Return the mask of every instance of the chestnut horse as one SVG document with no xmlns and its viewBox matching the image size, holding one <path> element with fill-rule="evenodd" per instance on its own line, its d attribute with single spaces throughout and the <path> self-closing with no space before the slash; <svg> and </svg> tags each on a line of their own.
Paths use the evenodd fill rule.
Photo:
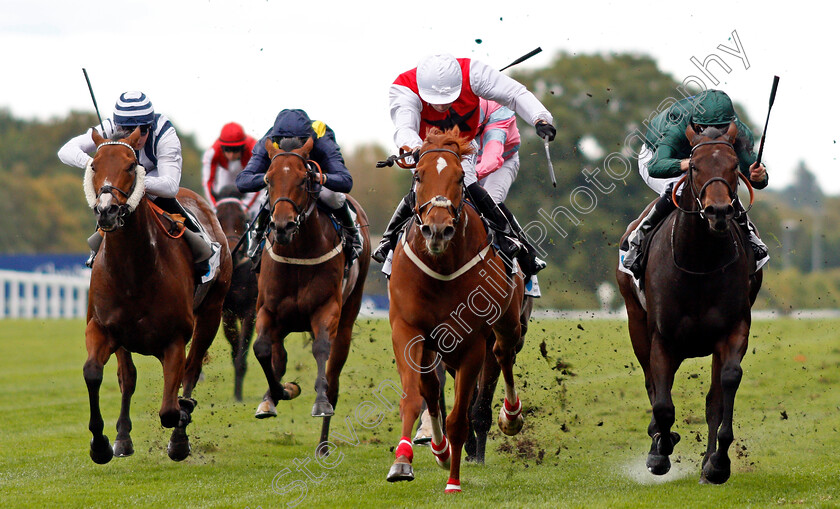
<svg viewBox="0 0 840 509">
<path fill-rule="evenodd" d="M 90 455 L 95 463 L 105 464 L 114 456 L 127 456 L 133 453 L 129 412 L 130 400 L 136 386 L 136 371 L 130 353 L 156 356 L 163 365 L 164 386 L 162 406 L 159 413 L 162 426 L 173 429 L 168 448 L 169 457 L 176 461 L 183 460 L 191 451 L 186 430 L 196 403 L 192 396 L 205 355 L 215 336 L 221 319 L 222 304 L 230 283 L 231 261 L 227 247 L 222 249 L 220 267 L 215 280 L 199 306 L 194 308 L 195 277 L 192 251 L 183 239 L 175 238 L 166 231 L 144 192 L 145 171 L 138 163 L 132 147 L 141 136 L 138 128 L 126 139 L 106 141 L 94 129 L 92 136 L 98 150 L 85 175 L 86 196 L 97 218 L 98 227 L 104 232 L 104 239 L 92 269 L 85 336 L 88 355 L 83 372 L 89 395 L 91 440 Z M 122 395 L 121 411 L 117 424 L 117 438 L 113 449 L 103 432 L 104 423 L 99 409 L 99 390 L 103 377 L 103 366 L 115 352 L 118 364 L 117 372 Z M 224 235 L 209 205 L 191 190 L 181 189 L 177 195 L 181 203 L 195 214 L 213 240 L 220 242 Z M 186 356 L 186 346 L 192 337 L 192 344 Z M 182 385 L 184 394 L 179 399 L 178 392 Z"/>
<path fill-rule="evenodd" d="M 400 403 L 401 439 L 395 452 L 396 457 L 387 477 L 388 481 L 413 480 L 413 452 L 409 436 L 421 410 L 421 397 L 426 400 L 432 422 L 432 449 L 438 465 L 451 471 L 445 492 L 460 492 L 460 468 L 462 449 L 468 434 L 467 414 L 485 358 L 486 337 L 495 333 L 493 351 L 505 380 L 505 402 L 500 412 L 499 426 L 508 436 L 518 433 L 524 422 L 513 376 L 515 350 L 521 335 L 520 310 L 525 286 L 520 276 L 508 274 L 501 258 L 490 245 L 487 232 L 477 212 L 470 206 L 466 206 L 462 157 L 472 152 L 469 143 L 460 138 L 458 128 L 445 132 L 432 128 L 422 146 L 414 176 L 416 199 L 413 222 L 394 254 L 389 286 L 392 339 L 404 396 Z M 439 380 L 433 368 L 441 360 L 455 370 L 454 406 L 445 421 L 448 438 L 443 434 L 442 411 L 438 406 Z"/>
<path fill-rule="evenodd" d="M 216 206 L 216 215 L 226 236 L 228 246 L 231 251 L 233 260 L 233 269 L 230 288 L 223 305 L 222 322 L 225 336 L 231 346 L 231 355 L 235 373 L 234 396 L 237 401 L 242 401 L 242 387 L 247 367 L 247 358 L 255 326 L 257 293 L 257 278 L 243 246 L 235 253 L 232 253 L 247 229 L 249 220 L 247 206 L 242 200 L 243 195 L 233 186 L 226 186 L 220 191 Z"/>
<path fill-rule="evenodd" d="M 627 309 L 629 332 L 635 354 L 643 369 L 647 391 L 652 408 L 652 417 L 648 430 L 652 442 L 646 463 L 650 472 L 661 476 L 670 470 L 669 456 L 680 437 L 671 430 L 675 420 L 675 410 L 671 395 L 675 373 L 684 359 L 712 355 L 711 385 L 706 400 L 706 417 L 709 433 L 707 450 L 703 459 L 701 482 L 724 483 L 730 476 L 729 448 L 734 439 L 732 426 L 735 395 L 742 376 L 741 361 L 747 349 L 751 318 L 751 308 L 761 284 L 761 271 L 751 276 L 755 261 L 744 232 L 734 221 L 739 177 L 747 184 L 752 204 L 753 192 L 748 180 L 739 170 L 736 152 L 732 144 L 737 136 L 737 127 L 732 122 L 726 133 L 710 127 L 698 135 L 689 124 L 686 135 L 692 147 L 689 169 L 671 194 L 679 209 L 669 216 L 651 239 L 643 292 L 639 290 L 628 274 L 617 270 L 617 279 Z M 677 187 L 684 182 L 682 196 L 676 197 Z M 638 222 L 638 218 L 627 230 L 625 238 Z"/>
<path fill-rule="evenodd" d="M 364 239 L 362 253 L 345 276 L 345 256 L 342 247 L 342 235 L 334 226 L 328 214 L 321 212 L 316 204 L 321 176 L 318 164 L 307 159 L 314 143 L 310 137 L 303 146 L 298 138 L 286 138 L 276 148 L 269 138 L 265 145 L 271 162 L 265 176 L 271 213 L 270 230 L 262 256 L 260 273 L 258 278 L 257 335 L 253 350 L 266 376 L 269 387 L 256 413 L 257 418 L 276 416 L 275 406 L 279 400 L 291 399 L 300 394 L 300 388 L 294 383 L 279 384 L 286 371 L 287 356 L 283 340 L 291 332 L 310 332 L 313 339 L 312 352 L 317 364 L 316 397 L 311 416 L 324 418 L 319 448 L 328 440 L 330 420 L 338 399 L 339 377 L 349 352 L 353 325 L 360 310 L 364 284 L 370 261 L 370 241 L 367 229 L 360 226 Z M 356 209 L 358 225 L 367 226 L 367 216 L 359 204 L 351 196 L 346 195 Z"/>
</svg>

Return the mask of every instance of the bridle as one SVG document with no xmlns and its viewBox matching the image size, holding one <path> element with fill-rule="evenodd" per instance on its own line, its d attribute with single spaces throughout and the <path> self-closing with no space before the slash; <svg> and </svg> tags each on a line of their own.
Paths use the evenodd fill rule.
<svg viewBox="0 0 840 509">
<path fill-rule="evenodd" d="M 675 205 L 682 213 L 691 214 L 698 214 L 702 219 L 706 219 L 706 215 L 702 203 L 702 197 L 704 192 L 712 183 L 720 182 L 726 185 L 730 199 L 730 205 L 734 206 L 737 196 L 737 182 L 734 190 L 727 180 L 721 177 L 714 177 L 705 182 L 698 192 L 695 184 L 694 175 L 696 171 L 696 166 L 693 160 L 696 149 L 702 146 L 718 144 L 724 145 L 735 151 L 733 144 L 727 141 L 721 140 L 711 140 L 698 143 L 692 148 L 689 159 L 689 168 L 685 175 L 676 183 L 672 189 L 672 201 Z M 688 183 L 695 200 L 698 206 L 698 210 L 683 209 L 678 203 L 676 194 L 679 187 L 684 183 L 687 178 Z M 752 186 L 748 179 L 742 173 L 739 168 L 736 168 L 736 174 L 746 185 L 750 195 L 750 202 L 747 208 L 742 212 L 736 207 L 736 218 L 748 212 L 752 207 L 754 200 L 754 191 Z"/>
<path fill-rule="evenodd" d="M 104 146 L 113 145 L 123 146 L 129 149 L 134 159 L 134 163 L 129 171 L 135 170 L 135 177 L 130 188 L 127 192 L 117 187 L 107 184 L 102 186 L 94 193 L 93 202 L 88 204 L 93 208 L 95 207 L 101 195 L 106 193 L 112 195 L 114 199 L 118 204 L 117 221 L 115 226 L 109 229 L 99 226 L 103 231 L 110 232 L 122 227 L 125 223 L 125 218 L 135 210 L 145 189 L 142 189 L 138 194 L 138 181 L 143 180 L 140 178 L 141 172 L 145 178 L 145 172 L 142 166 L 138 163 L 136 152 L 132 146 L 122 141 L 107 141 L 100 144 L 97 148 L 96 153 Z M 116 193 L 122 195 L 126 201 L 121 203 Z M 86 175 L 85 182 L 87 188 L 89 180 Z M 90 180 L 92 186 L 92 174 Z"/>
<path fill-rule="evenodd" d="M 419 225 L 423 225 L 422 216 L 426 207 L 430 207 L 426 215 L 427 215 L 435 208 L 444 208 L 453 216 L 453 227 L 458 224 L 465 202 L 466 188 L 462 179 L 460 184 L 462 189 L 462 198 L 459 203 L 458 207 L 454 207 L 450 199 L 444 196 L 438 195 L 419 206 L 415 205 L 414 212 L 414 220 Z M 453 150 L 441 148 L 431 149 L 421 152 L 417 160 L 418 165 L 424 155 L 437 152 L 448 153 L 454 155 L 460 162 L 461 156 Z M 415 183 L 420 182 L 415 172 L 414 179 Z"/>
<path fill-rule="evenodd" d="M 278 157 L 289 155 L 297 157 L 301 159 L 307 169 L 304 181 L 304 189 L 307 195 L 307 201 L 302 205 L 300 205 L 290 198 L 284 196 L 278 198 L 272 202 L 269 212 L 272 216 L 276 205 L 281 202 L 287 202 L 292 206 L 296 214 L 294 222 L 295 228 L 292 235 L 298 232 L 301 226 L 315 209 L 317 198 L 320 191 L 323 172 L 316 161 L 307 159 L 299 153 L 286 151 L 274 154 L 271 159 L 270 164 Z M 264 180 L 267 185 L 270 185 L 267 178 L 268 172 L 265 173 Z M 313 180 L 317 175 L 318 183 Z"/>
</svg>

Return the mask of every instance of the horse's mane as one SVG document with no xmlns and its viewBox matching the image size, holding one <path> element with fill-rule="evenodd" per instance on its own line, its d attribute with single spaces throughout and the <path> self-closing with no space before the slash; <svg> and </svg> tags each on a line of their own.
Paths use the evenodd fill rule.
<svg viewBox="0 0 840 509">
<path fill-rule="evenodd" d="M 290 137 L 276 138 L 275 140 L 280 150 L 286 152 L 290 152 L 296 149 L 303 147 L 306 140 L 306 138 Z"/>
<path fill-rule="evenodd" d="M 475 150 L 468 140 L 466 140 L 460 136 L 460 132 L 457 128 L 452 130 L 442 131 L 437 128 L 431 128 L 427 134 L 425 143 L 441 146 L 452 144 L 456 145 L 458 147 L 458 151 L 462 157 L 473 153 Z"/>
<path fill-rule="evenodd" d="M 239 191 L 236 185 L 230 184 L 223 187 L 218 193 L 217 199 L 231 198 L 242 199 L 243 197 L 243 193 Z"/>
</svg>

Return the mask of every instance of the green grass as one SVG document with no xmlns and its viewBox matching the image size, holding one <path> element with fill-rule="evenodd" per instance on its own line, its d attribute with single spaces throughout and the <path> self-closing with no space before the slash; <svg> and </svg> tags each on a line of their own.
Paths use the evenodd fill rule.
<svg viewBox="0 0 840 509">
<path fill-rule="evenodd" d="M 348 435 L 347 417 L 360 441 L 356 446 L 339 441 L 334 468 L 324 469 L 313 460 L 321 420 L 308 416 L 313 402 L 314 361 L 301 333 L 288 337 L 289 377 L 299 379 L 304 390 L 301 398 L 278 405 L 279 418 L 256 421 L 252 415 L 265 389 L 263 375 L 251 353 L 243 404 L 232 399 L 232 370 L 227 342 L 220 335 L 211 349 L 204 380 L 193 393 L 199 404 L 189 429 L 194 453 L 182 463 L 170 462 L 165 451 L 169 433 L 160 426 L 158 415 L 163 380 L 158 360 L 135 355 L 139 382 L 132 404 L 134 455 L 97 466 L 88 457 L 88 404 L 81 368 L 86 357 L 81 321 L 0 321 L 0 507 L 285 507 L 303 493 L 296 488 L 284 494 L 282 488 L 296 481 L 307 489 L 300 507 L 429 507 L 442 505 L 524 507 L 764 507 L 781 505 L 840 506 L 840 342 L 837 337 L 840 321 L 779 321 L 755 323 L 736 404 L 732 478 L 723 486 L 698 485 L 700 462 L 706 443 L 704 408 L 711 359 L 690 360 L 678 371 L 674 391 L 678 432 L 684 437 L 675 450 L 672 473 L 657 479 L 643 467 L 649 441 L 645 431 L 650 415 L 641 372 L 633 356 L 624 322 L 534 321 L 516 369 L 527 422 L 521 435 L 511 438 L 492 432 L 486 466 L 467 464 L 462 469 L 463 494 L 453 496 L 442 493 L 448 474 L 437 468 L 427 448 L 415 448 L 415 482 L 390 484 L 385 479 L 399 435 L 398 411 L 379 404 L 383 421 L 367 430 L 354 420 L 354 410 L 365 411 L 364 401 L 379 402 L 373 392 L 384 380 L 397 380 L 387 321 L 360 321 L 345 371 L 332 431 Z M 100 398 L 107 434 L 113 441 L 120 403 L 114 358 L 107 364 Z M 296 470 L 296 462 L 307 461 L 315 481 Z M 540 342 L 546 342 L 547 359 L 540 354 Z M 493 408 L 497 412 L 502 397 L 499 389 Z"/>
</svg>

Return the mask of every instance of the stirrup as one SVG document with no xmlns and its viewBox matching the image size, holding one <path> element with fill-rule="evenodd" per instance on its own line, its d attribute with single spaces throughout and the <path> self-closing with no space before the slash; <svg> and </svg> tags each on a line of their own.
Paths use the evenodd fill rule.
<svg viewBox="0 0 840 509">
<path fill-rule="evenodd" d="M 96 252 L 92 251 L 91 251 L 89 256 L 87 260 L 84 262 L 85 266 L 92 269 L 93 264 L 96 256 Z"/>
<path fill-rule="evenodd" d="M 379 263 L 384 263 L 389 253 L 392 249 L 390 240 L 386 237 L 384 235 L 375 251 L 371 255 L 373 260 Z"/>
</svg>

